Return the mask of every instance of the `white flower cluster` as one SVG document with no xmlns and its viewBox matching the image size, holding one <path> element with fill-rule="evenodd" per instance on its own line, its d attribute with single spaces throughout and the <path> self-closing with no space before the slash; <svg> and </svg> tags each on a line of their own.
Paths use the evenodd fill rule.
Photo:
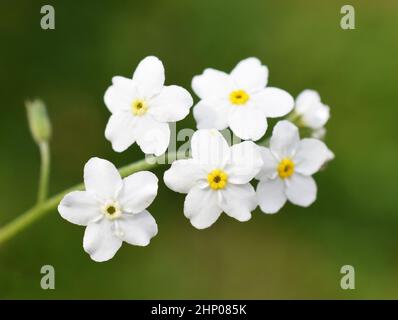
<svg viewBox="0 0 398 320">
<path fill-rule="evenodd" d="M 174 161 L 171 166 L 164 174 L 164 182 L 173 191 L 185 194 L 184 213 L 194 227 L 201 229 L 211 226 L 223 212 L 239 221 L 247 221 L 257 206 L 265 213 L 277 213 L 288 200 L 295 205 L 307 207 L 316 200 L 317 188 L 312 175 L 333 158 L 333 154 L 319 138 L 324 135 L 324 127 L 329 117 L 329 107 L 322 103 L 318 93 L 312 90 L 305 90 L 295 100 L 289 93 L 281 89 L 267 86 L 269 69 L 256 58 L 248 58 L 238 63 L 230 74 L 209 68 L 192 80 L 192 88 L 200 99 L 193 111 L 198 129 L 191 138 L 191 158 Z M 85 191 L 75 191 L 66 195 L 59 205 L 58 210 L 63 218 L 75 224 L 86 226 L 83 244 L 85 251 L 96 261 L 110 260 L 124 242 L 145 247 L 158 232 L 156 221 L 146 209 L 157 195 L 158 181 L 155 175 L 147 171 L 141 171 L 122 179 L 114 165 L 103 159 L 91 158 L 84 168 Z M 140 62 L 131 79 L 119 76 L 112 78 L 112 85 L 107 89 L 104 99 L 106 105 L 112 114 L 106 127 L 105 136 L 111 143 L 114 151 L 121 152 L 136 142 L 144 153 L 161 155 L 168 149 L 170 138 L 169 123 L 180 121 L 188 115 L 194 100 L 186 89 L 175 85 L 165 86 L 164 66 L 158 58 L 150 56 Z M 267 118 L 281 117 L 289 114 L 291 121 L 281 120 L 275 126 L 266 148 L 263 143 L 254 143 L 265 136 L 267 129 Z M 238 137 L 246 141 L 230 146 L 219 130 L 229 128 Z M 299 132 L 301 128 L 311 129 L 311 137 L 300 140 Z M 259 180 L 255 189 L 251 183 L 253 179 Z"/>
</svg>

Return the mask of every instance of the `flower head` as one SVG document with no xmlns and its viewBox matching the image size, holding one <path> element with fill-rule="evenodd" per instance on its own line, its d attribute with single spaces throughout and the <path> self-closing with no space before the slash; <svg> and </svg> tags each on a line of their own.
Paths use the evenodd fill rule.
<svg viewBox="0 0 398 320">
<path fill-rule="evenodd" d="M 215 129 L 209 130 L 203 129 L 195 132 L 191 141 L 191 148 L 192 158 L 174 161 L 170 169 L 165 172 L 164 177 L 165 184 L 174 191 L 187 194 L 184 205 L 184 213 L 194 227 L 201 229 L 211 226 L 219 217 L 223 211 L 228 215 L 240 221 L 248 221 L 251 217 L 251 213 L 257 206 L 255 191 L 250 182 L 260 170 L 262 162 L 257 146 L 250 140 L 230 147 L 222 135 Z"/>
<path fill-rule="evenodd" d="M 161 155 L 165 152 L 169 144 L 170 136 L 169 122 L 179 121 L 186 117 L 193 102 L 192 98 L 188 91 L 181 87 L 173 85 L 164 86 L 165 77 L 163 64 L 157 57 L 149 56 L 142 60 L 135 71 L 132 79 L 119 76 L 113 77 L 112 84 L 107 90 L 104 97 L 105 104 L 112 114 L 106 127 L 105 136 L 112 144 L 113 149 L 118 152 L 124 151 L 136 141 L 142 151 L 147 154 Z"/>
<path fill-rule="evenodd" d="M 315 137 L 321 138 L 324 134 L 325 129 L 323 128 L 327 122 L 330 116 L 330 112 L 329 107 L 321 102 L 320 96 L 317 91 L 307 89 L 300 93 L 297 97 L 295 103 L 295 107 L 294 111 L 297 116 L 299 116 L 299 120 L 302 125 L 310 128 L 314 130 Z"/>
<path fill-rule="evenodd" d="M 297 205 L 306 207 L 313 203 L 316 198 L 317 188 L 312 175 L 318 171 L 323 165 L 327 161 L 331 159 L 333 154 L 331 152 L 322 141 L 311 138 L 300 140 L 297 127 L 288 121 L 279 121 L 274 128 L 270 143 L 270 148 L 261 147 L 260 150 L 263 162 L 263 166 L 257 177 L 260 181 L 257 187 L 257 192 L 258 202 L 262 211 L 266 213 L 275 213 L 281 209 L 287 200 Z"/>
<path fill-rule="evenodd" d="M 151 238 L 155 236 L 158 232 L 156 221 L 146 209 L 153 201 L 156 196 L 158 187 L 158 179 L 153 173 L 146 171 L 137 172 L 123 179 L 113 164 L 108 161 L 97 158 L 92 158 L 86 164 L 84 170 L 84 180 L 86 191 L 75 191 L 66 195 L 58 206 L 58 211 L 63 218 L 72 223 L 79 225 L 86 226 L 83 242 L 84 249 L 94 261 L 105 261 L 111 259 L 121 246 L 123 241 L 133 245 L 144 246 L 148 245 Z"/>
<path fill-rule="evenodd" d="M 249 58 L 239 62 L 230 74 L 225 73 L 214 69 L 207 69 L 200 75 L 194 77 L 192 81 L 192 87 L 195 93 L 199 96 L 201 100 L 194 108 L 194 115 L 199 129 L 207 129 L 214 128 L 221 130 L 230 127 L 234 134 L 240 138 L 246 140 L 258 140 L 265 134 L 267 127 L 267 118 L 280 117 L 285 115 L 292 110 L 294 102 L 292 96 L 284 90 L 272 87 L 266 87 L 268 79 L 268 69 L 256 58 Z"/>
</svg>

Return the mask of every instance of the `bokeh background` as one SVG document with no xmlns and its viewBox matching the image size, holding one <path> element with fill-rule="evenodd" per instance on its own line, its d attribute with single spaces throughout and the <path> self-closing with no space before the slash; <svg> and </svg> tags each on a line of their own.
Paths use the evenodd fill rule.
<svg viewBox="0 0 398 320">
<path fill-rule="evenodd" d="M 323 298 L 398 298 L 398 227 L 397 164 L 398 3 L 394 1 L 349 0 L 356 10 L 356 30 L 340 29 L 340 7 L 348 1 L 205 0 L 135 1 L 20 1 L 2 0 L 0 6 L 0 84 L 1 89 L 0 146 L 0 226 L 15 218 L 35 201 L 39 162 L 38 152 L 27 127 L 24 105 L 25 98 L 41 97 L 47 103 L 53 124 L 51 192 L 56 193 L 82 180 L 83 165 L 92 156 L 104 157 L 121 166 L 141 158 L 142 154 L 136 145 L 117 155 L 103 136 L 109 114 L 103 103 L 103 95 L 113 75 L 130 76 L 137 63 L 148 54 L 161 57 L 166 69 L 166 84 L 179 84 L 189 89 L 192 76 L 209 66 L 228 71 L 240 60 L 249 56 L 259 57 L 270 69 L 269 84 L 289 90 L 295 97 L 302 89 L 311 88 L 319 91 L 324 102 L 330 105 L 332 116 L 328 125 L 327 143 L 337 156 L 326 170 L 315 175 L 319 189 L 317 202 L 307 209 L 287 205 L 277 215 L 265 215 L 256 209 L 250 222 L 240 223 L 224 215 L 212 228 L 201 231 L 195 230 L 183 216 L 183 196 L 168 190 L 161 180 L 158 197 L 150 208 L 159 225 L 159 235 L 145 248 L 124 245 L 113 260 L 100 264 L 92 261 L 82 248 L 83 228 L 66 223 L 55 210 L 0 248 L 0 299 L 53 298 L 162 299 L 219 298 L 224 299 Z M 40 7 L 45 4 L 53 4 L 56 12 L 56 31 L 43 31 L 40 27 Z M 356 289 L 345 291 L 340 288 L 340 267 L 347 264 L 354 265 L 356 273 Z M 40 267 L 46 264 L 54 265 L 56 272 L 56 290 L 40 289 Z M 192 115 L 178 124 L 178 128 L 195 127 Z M 160 178 L 167 166 L 154 170 Z"/>
</svg>

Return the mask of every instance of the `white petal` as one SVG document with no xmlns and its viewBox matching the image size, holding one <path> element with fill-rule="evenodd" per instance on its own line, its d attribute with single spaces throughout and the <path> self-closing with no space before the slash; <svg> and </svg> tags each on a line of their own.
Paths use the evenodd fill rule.
<svg viewBox="0 0 398 320">
<path fill-rule="evenodd" d="M 300 141 L 298 145 L 296 153 L 294 157 L 295 169 L 298 172 L 305 175 L 311 175 L 318 171 L 321 167 L 327 160 L 330 155 L 326 146 L 322 141 L 315 139 L 307 138 Z"/>
<path fill-rule="evenodd" d="M 330 111 L 328 106 L 321 103 L 317 103 L 319 104 L 314 105 L 310 108 L 308 110 L 305 114 L 302 115 L 302 120 L 305 125 L 311 128 L 315 129 L 319 129 L 323 127 L 327 122 L 330 116 Z"/>
<path fill-rule="evenodd" d="M 335 157 L 335 155 L 329 148 L 326 153 L 326 161 L 324 162 L 327 162 L 333 160 Z"/>
<path fill-rule="evenodd" d="M 145 209 L 152 203 L 155 198 L 157 194 L 158 188 L 158 179 L 152 172 L 146 171 L 140 171 L 129 176 L 123 179 L 123 187 L 119 195 L 118 199 L 124 211 L 135 213 L 141 212 Z"/>
<path fill-rule="evenodd" d="M 257 186 L 257 197 L 258 203 L 260 207 L 263 212 L 269 214 L 273 214 L 279 211 L 284 205 L 287 199 L 284 190 L 285 186 L 282 180 L 278 178 L 272 180 L 266 179 L 260 181 Z"/>
<path fill-rule="evenodd" d="M 131 99 L 126 95 L 120 92 L 119 91 L 115 86 L 110 86 L 106 91 L 104 97 L 104 102 L 110 112 L 114 113 L 120 111 L 127 111 L 131 103 Z"/>
<path fill-rule="evenodd" d="M 124 215 L 123 218 L 117 221 L 118 225 L 121 232 L 121 239 L 126 242 L 132 245 L 143 246 L 147 246 L 152 238 L 157 235 L 158 229 L 155 219 L 149 212 L 145 210 L 139 213 L 130 215 Z"/>
<path fill-rule="evenodd" d="M 255 209 L 257 205 L 256 192 L 250 183 L 240 185 L 228 184 L 226 188 L 221 191 L 222 198 L 220 204 L 220 206 L 227 215 L 240 221 L 248 221 L 251 217 L 251 212 Z"/>
<path fill-rule="evenodd" d="M 115 231 L 112 222 L 105 218 L 101 220 L 96 222 L 91 222 L 86 228 L 83 241 L 83 245 L 84 249 L 90 256 L 94 261 L 101 262 L 106 261 L 112 258 L 120 248 L 122 244 L 122 240 L 115 235 Z"/>
<path fill-rule="evenodd" d="M 322 169 L 326 167 L 328 163 L 328 162 L 332 161 L 335 157 L 335 154 L 329 149 L 327 149 L 326 154 L 326 159 L 321 168 Z"/>
<path fill-rule="evenodd" d="M 136 126 L 137 119 L 127 112 L 117 112 L 111 116 L 107 124 L 105 131 L 105 135 L 106 139 L 112 143 L 112 147 L 114 151 L 119 152 L 123 152 L 135 142 Z"/>
<path fill-rule="evenodd" d="M 314 180 L 311 176 L 304 176 L 298 173 L 292 175 L 289 179 L 286 180 L 286 195 L 290 202 L 300 206 L 307 207 L 313 203 L 316 198 L 317 188 L 316 184 Z"/>
<path fill-rule="evenodd" d="M 297 97 L 295 102 L 296 106 L 295 108 L 297 113 L 298 113 L 302 114 L 306 112 L 311 105 L 318 103 L 321 101 L 320 95 L 314 90 L 307 89 L 307 90 L 302 91 Z"/>
<path fill-rule="evenodd" d="M 256 106 L 262 109 L 266 117 L 274 118 L 283 116 L 287 114 L 293 109 L 294 105 L 294 100 L 292 96 L 286 91 L 278 88 L 271 87 L 267 87 L 266 89 L 261 91 L 258 93 L 253 95 L 251 99 Z"/>
<path fill-rule="evenodd" d="M 233 145 L 231 148 L 231 157 L 229 163 L 225 169 L 228 175 L 228 182 L 235 184 L 245 184 L 249 182 L 254 178 L 261 168 L 263 163 L 262 159 L 260 154 L 259 147 L 250 141 L 246 141 L 241 143 Z"/>
<path fill-rule="evenodd" d="M 133 80 L 137 85 L 140 93 L 143 97 L 148 98 L 152 97 L 160 92 L 164 84 L 165 78 L 165 73 L 163 65 L 161 61 L 156 57 L 152 56 L 148 56 L 141 61 L 137 67 L 135 71 L 133 76 Z"/>
<path fill-rule="evenodd" d="M 149 114 L 138 119 L 137 124 L 137 130 L 136 137 L 137 143 L 140 147 L 143 152 L 147 154 L 154 154 L 158 156 L 164 153 L 167 149 L 169 145 L 170 137 L 170 129 L 168 123 L 162 123 L 155 120 Z"/>
<path fill-rule="evenodd" d="M 93 195 L 86 191 L 76 191 L 69 193 L 63 198 L 58 207 L 58 210 L 61 216 L 66 220 L 74 224 L 86 226 L 90 221 L 92 221 L 100 216 L 101 216 L 100 206 L 98 202 Z"/>
<path fill-rule="evenodd" d="M 256 177 L 259 181 L 266 178 L 273 179 L 275 178 L 277 174 L 277 170 L 278 162 L 274 155 L 272 153 L 269 148 L 261 147 L 259 147 L 260 154 L 263 162 L 263 164 L 260 171 L 257 175 Z"/>
<path fill-rule="evenodd" d="M 195 185 L 189 192 L 185 199 L 184 206 L 184 213 L 187 218 L 190 219 L 191 224 L 198 229 L 203 229 L 211 226 L 219 217 L 223 210 L 219 207 L 217 197 L 217 193 L 210 189 L 202 189 Z"/>
<path fill-rule="evenodd" d="M 299 136 L 298 128 L 290 122 L 286 120 L 278 122 L 274 127 L 272 136 L 270 142 L 270 150 L 275 154 L 281 158 L 286 157 L 292 157 L 296 150 L 300 139 Z"/>
<path fill-rule="evenodd" d="M 228 121 L 230 127 L 234 134 L 240 138 L 246 140 L 251 140 L 256 141 L 263 137 L 266 131 L 267 127 L 267 122 L 266 118 L 261 110 L 257 108 L 250 106 L 236 106 L 234 110 L 230 113 Z"/>
<path fill-rule="evenodd" d="M 240 61 L 232 71 L 231 76 L 238 87 L 247 91 L 251 92 L 263 89 L 267 85 L 268 75 L 268 69 L 266 66 L 262 65 L 259 59 L 253 57 Z"/>
<path fill-rule="evenodd" d="M 302 116 L 302 120 L 306 126 L 315 129 L 319 129 L 323 127 L 329 119 L 330 115 L 329 107 L 323 104 L 319 95 L 316 91 L 312 90 L 305 90 L 300 93 L 296 99 L 296 105 L 295 109 L 296 113 Z"/>
<path fill-rule="evenodd" d="M 181 87 L 173 85 L 169 86 L 164 86 L 160 93 L 156 96 L 149 102 L 150 106 L 149 111 L 154 117 L 157 120 L 163 122 L 174 122 L 179 121 L 185 118 L 189 113 L 190 108 L 193 104 L 193 100 L 191 96 L 188 91 Z"/>
<path fill-rule="evenodd" d="M 230 148 L 227 142 L 220 132 L 214 129 L 202 129 L 196 131 L 193 135 L 191 139 L 191 148 L 192 156 L 200 165 L 213 168 L 217 168 L 222 169 L 225 165 L 229 159 L 230 155 Z"/>
<path fill-rule="evenodd" d="M 230 106 L 220 99 L 216 100 L 202 100 L 194 106 L 193 111 L 194 117 L 197 123 L 197 129 L 210 129 L 214 128 L 218 130 L 225 130 L 228 126 L 228 111 Z"/>
<path fill-rule="evenodd" d="M 220 97 L 228 96 L 233 89 L 233 83 L 227 73 L 220 71 L 214 69 L 208 68 L 200 75 L 194 76 L 192 80 L 192 88 L 196 95 L 202 99 L 208 99 Z"/>
<path fill-rule="evenodd" d="M 103 200 L 107 200 L 116 198 L 119 192 L 122 187 L 123 183 L 119 173 L 115 166 L 110 162 L 106 160 L 94 157 L 89 160 L 86 164 L 84 168 L 84 182 L 86 190 L 93 193 L 101 199 Z"/>
<path fill-rule="evenodd" d="M 171 166 L 164 174 L 164 181 L 167 187 L 176 192 L 183 193 L 188 193 L 198 180 L 205 177 L 205 172 L 201 168 L 199 164 L 193 159 L 183 159 L 174 161 Z"/>
<path fill-rule="evenodd" d="M 109 110 L 113 113 L 123 111 L 129 111 L 133 100 L 138 94 L 137 87 L 131 79 L 126 78 L 119 76 L 117 76 L 112 78 L 113 85 L 108 88 L 105 93 L 104 97 L 104 101 Z"/>
</svg>

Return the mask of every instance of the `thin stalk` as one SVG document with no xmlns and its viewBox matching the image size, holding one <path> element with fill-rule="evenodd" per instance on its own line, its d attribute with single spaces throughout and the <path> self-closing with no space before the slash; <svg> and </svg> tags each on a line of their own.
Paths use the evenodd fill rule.
<svg viewBox="0 0 398 320">
<path fill-rule="evenodd" d="M 38 189 L 37 204 L 39 204 L 43 202 L 47 198 L 48 192 L 49 177 L 50 169 L 50 153 L 49 146 L 48 142 L 41 142 L 39 145 L 40 154 L 41 158 L 41 164 L 39 182 Z"/>
</svg>

